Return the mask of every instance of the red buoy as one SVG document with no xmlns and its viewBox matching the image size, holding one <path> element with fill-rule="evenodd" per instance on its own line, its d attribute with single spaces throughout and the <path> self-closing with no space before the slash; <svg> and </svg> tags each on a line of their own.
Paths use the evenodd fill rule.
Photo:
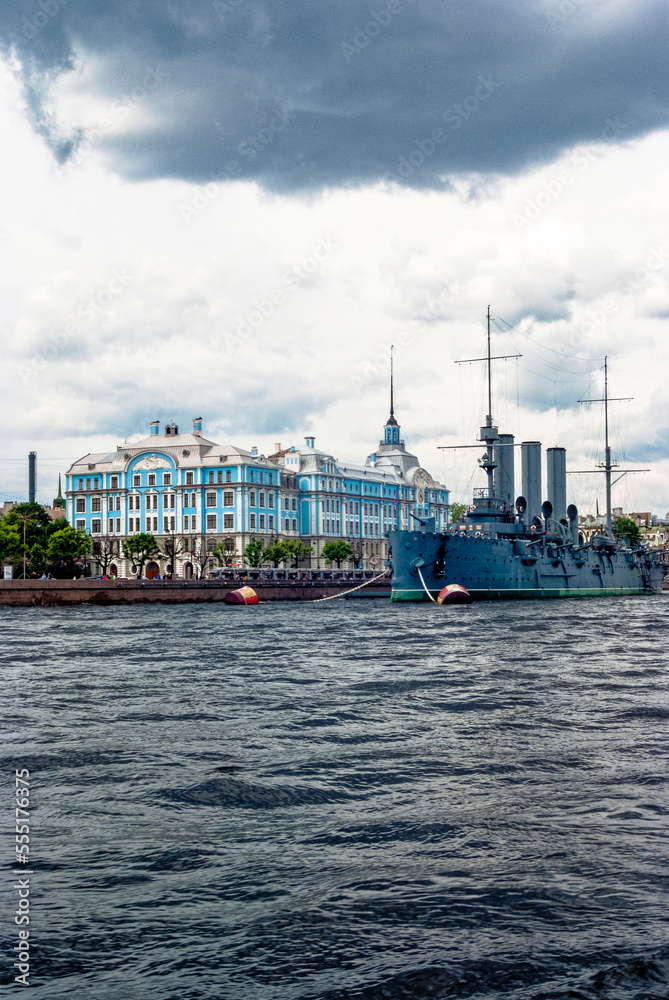
<svg viewBox="0 0 669 1000">
<path fill-rule="evenodd" d="M 229 592 L 224 599 L 224 603 L 238 605 L 257 605 L 259 602 L 256 592 L 249 586 L 244 586 L 237 590 Z"/>
<path fill-rule="evenodd" d="M 437 604 L 468 604 L 472 603 L 472 598 L 468 591 L 463 586 L 456 584 L 450 584 L 443 588 L 439 594 L 437 600 Z"/>
</svg>

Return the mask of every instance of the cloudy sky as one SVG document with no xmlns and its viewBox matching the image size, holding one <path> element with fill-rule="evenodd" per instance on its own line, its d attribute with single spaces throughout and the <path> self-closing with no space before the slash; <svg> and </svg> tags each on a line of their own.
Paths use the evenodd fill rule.
<svg viewBox="0 0 669 1000">
<path fill-rule="evenodd" d="M 0 234 L 3 346 L 1 500 L 26 496 L 27 451 L 37 451 L 39 500 L 53 497 L 59 472 L 81 455 L 145 436 L 150 420 L 174 420 L 186 431 L 200 414 L 212 439 L 261 449 L 301 443 L 307 433 L 342 461 L 361 461 L 374 448 L 387 414 L 389 345 L 395 344 L 397 413 L 407 443 L 459 501 L 481 482 L 473 451 L 440 451 L 439 445 L 471 444 L 485 411 L 483 365 L 453 362 L 483 355 L 487 304 L 493 312 L 493 354 L 515 356 L 495 363 L 494 415 L 503 431 L 568 447 L 568 469 L 585 470 L 601 457 L 602 407 L 577 401 L 601 396 L 603 358 L 610 364 L 611 416 L 614 448 L 625 466 L 651 471 L 622 478 L 613 501 L 631 510 L 669 511 L 669 231 L 668 13 L 666 0 L 242 0 L 105 0 L 15 0 L 0 12 L 0 127 L 3 140 Z M 569 476 L 570 497 L 585 511 L 603 503 L 603 476 Z"/>
</svg>

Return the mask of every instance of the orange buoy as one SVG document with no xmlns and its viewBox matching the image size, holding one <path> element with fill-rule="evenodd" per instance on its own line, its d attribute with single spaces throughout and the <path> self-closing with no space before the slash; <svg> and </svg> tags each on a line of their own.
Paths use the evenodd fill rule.
<svg viewBox="0 0 669 1000">
<path fill-rule="evenodd" d="M 224 603 L 238 605 L 257 605 L 259 601 L 257 594 L 250 586 L 244 586 L 237 590 L 229 592 L 224 599 Z"/>
<path fill-rule="evenodd" d="M 456 603 L 463 604 L 467 604 L 472 603 L 472 598 L 468 591 L 463 586 L 456 584 L 450 584 L 443 588 L 439 594 L 437 600 L 437 604 L 452 604 Z"/>
</svg>

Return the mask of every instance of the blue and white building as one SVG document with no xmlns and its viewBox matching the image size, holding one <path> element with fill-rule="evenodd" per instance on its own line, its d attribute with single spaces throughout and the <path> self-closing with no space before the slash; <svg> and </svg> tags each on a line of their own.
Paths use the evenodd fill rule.
<svg viewBox="0 0 669 1000">
<path fill-rule="evenodd" d="M 161 432 L 158 420 L 151 423 L 149 436 L 132 445 L 119 445 L 114 453 L 88 454 L 73 464 L 66 474 L 67 517 L 70 524 L 92 536 L 94 573 L 98 545 L 113 546 L 114 557 L 109 571 L 120 576 L 133 576 L 130 564 L 123 558 L 121 541 L 143 531 L 155 536 L 159 545 L 168 548 L 178 539 L 174 573 L 187 579 L 214 568 L 213 558 L 206 556 L 222 540 L 233 564 L 242 564 L 246 545 L 253 540 L 300 539 L 312 548 L 311 568 L 327 568 L 321 554 L 327 540 L 346 539 L 356 555 L 352 565 L 381 570 L 387 555 L 386 531 L 394 526 L 406 527 L 432 516 L 440 529 L 448 522 L 448 491 L 421 468 L 417 458 L 406 449 L 393 410 L 391 392 L 391 412 L 378 447 L 361 466 L 343 462 L 315 447 L 315 438 L 307 436 L 304 447 L 276 448 L 269 457 L 231 445 L 220 445 L 203 437 L 201 417 L 194 419 L 192 433 L 182 434 L 172 421 Z M 170 572 L 171 557 L 166 556 L 144 567 L 148 576 Z"/>
</svg>

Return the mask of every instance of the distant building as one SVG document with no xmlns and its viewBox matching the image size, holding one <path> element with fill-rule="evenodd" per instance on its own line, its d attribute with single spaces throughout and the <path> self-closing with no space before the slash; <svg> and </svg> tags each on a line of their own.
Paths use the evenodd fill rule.
<svg viewBox="0 0 669 1000">
<path fill-rule="evenodd" d="M 192 433 L 182 435 L 175 423 L 168 423 L 161 435 L 158 420 L 151 423 L 149 436 L 130 446 L 118 446 L 115 452 L 89 454 L 76 461 L 66 473 L 66 501 L 68 522 L 91 536 L 93 543 L 93 571 L 98 571 L 95 556 L 102 544 L 112 547 L 114 556 L 108 571 L 120 576 L 134 576 L 130 563 L 122 556 L 122 541 L 140 532 L 152 533 L 163 546 L 178 536 L 180 549 L 173 568 L 176 575 L 189 578 L 214 568 L 213 558 L 199 557 L 223 541 L 233 564 L 243 563 L 243 552 L 251 540 L 300 539 L 312 548 L 312 557 L 302 565 L 325 569 L 321 548 L 329 540 L 346 539 L 355 553 L 351 564 L 381 570 L 388 551 L 385 533 L 392 526 L 410 527 L 432 517 L 439 529 L 448 522 L 448 491 L 421 468 L 417 458 L 406 450 L 391 404 L 391 414 L 385 426 L 383 439 L 364 465 L 345 464 L 315 448 L 315 439 L 307 436 L 305 448 L 276 449 L 269 457 L 231 445 L 219 445 L 202 436 L 202 418 L 194 419 Z M 145 566 L 147 576 L 169 573 L 169 557 L 164 557 Z"/>
</svg>

